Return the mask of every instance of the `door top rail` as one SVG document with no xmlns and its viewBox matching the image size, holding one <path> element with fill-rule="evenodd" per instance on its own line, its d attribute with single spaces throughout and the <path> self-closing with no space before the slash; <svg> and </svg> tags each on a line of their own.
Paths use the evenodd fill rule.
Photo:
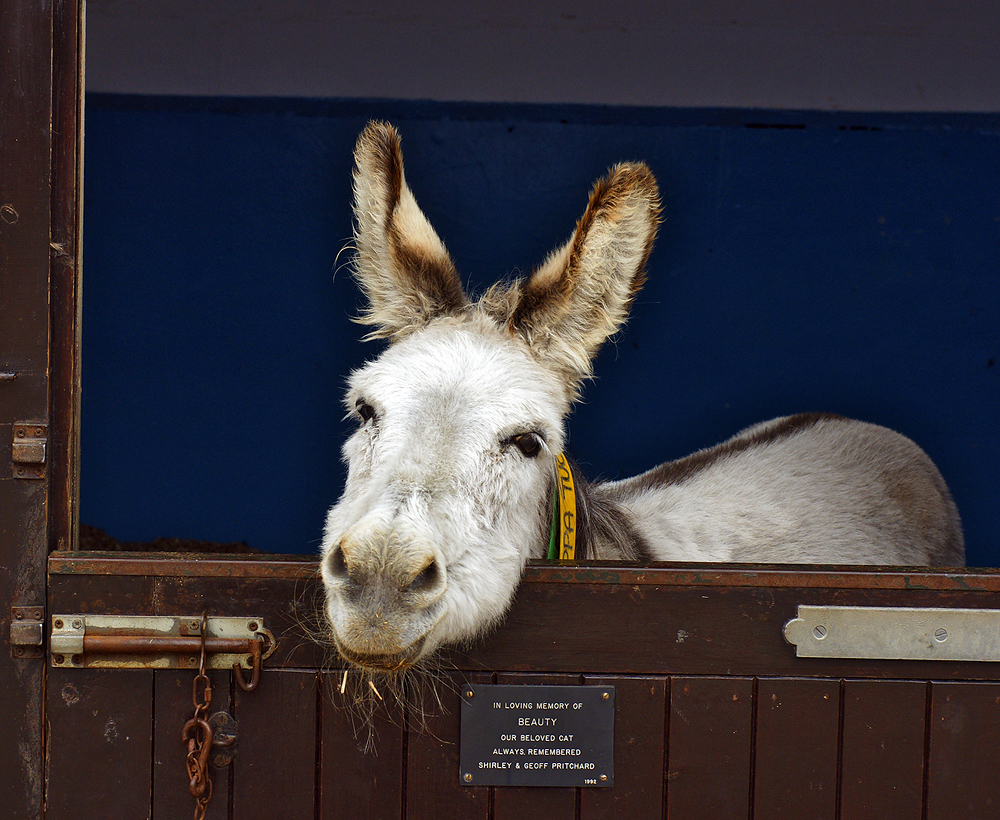
<svg viewBox="0 0 1000 820">
<path fill-rule="evenodd" d="M 626 562 L 579 561 L 554 563 L 530 562 L 525 572 L 523 583 L 628 585 L 633 586 L 801 588 L 921 590 L 1000 592 L 1000 569 L 933 569 L 902 567 L 869 567 L 695 563 L 658 563 L 646 565 Z M 156 553 L 67 552 L 50 553 L 48 567 L 51 575 L 98 575 L 184 577 L 263 578 L 306 580 L 319 578 L 319 562 L 316 556 L 275 555 L 271 554 L 239 555 Z"/>
</svg>

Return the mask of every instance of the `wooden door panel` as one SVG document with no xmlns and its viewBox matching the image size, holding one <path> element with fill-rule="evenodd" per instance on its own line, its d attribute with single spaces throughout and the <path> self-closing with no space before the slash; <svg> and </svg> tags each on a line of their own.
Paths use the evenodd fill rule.
<svg viewBox="0 0 1000 820">
<path fill-rule="evenodd" d="M 841 817 L 861 820 L 921 820 L 923 799 L 925 736 L 928 686 L 925 682 L 903 681 L 863 681 L 851 680 L 844 683 L 841 795 Z"/>
<path fill-rule="evenodd" d="M 281 674 L 271 675 L 255 691 L 247 693 L 235 688 L 234 715 L 239 723 L 241 737 L 239 754 L 233 763 L 233 801 L 234 817 L 255 817 L 314 818 L 316 764 L 318 680 L 316 670 L 282 670 Z"/>
<path fill-rule="evenodd" d="M 815 820 L 833 820 L 836 816 L 838 776 L 840 685 L 838 681 L 803 679 L 762 679 L 758 681 L 754 774 L 754 820 L 799 820 L 805 816 Z"/>
<path fill-rule="evenodd" d="M 615 687 L 614 787 L 580 790 L 580 820 L 594 820 L 598 818 L 645 817 L 658 817 L 663 809 L 664 758 L 666 723 L 666 678 L 633 677 L 587 677 L 583 681 L 584 685 L 606 685 Z"/>
<path fill-rule="evenodd" d="M 152 760 L 150 739 L 153 725 L 153 672 L 133 670 L 113 676 L 100 669 L 49 669 L 47 719 L 49 734 L 47 765 L 46 820 L 77 820 L 82 817 L 145 818 L 150 810 Z M 186 791 L 182 768 L 178 773 L 178 784 Z M 175 735 L 179 743 L 180 727 Z"/>
<path fill-rule="evenodd" d="M 195 800 L 189 790 L 186 766 L 187 746 L 182 741 L 182 728 L 194 715 L 193 690 L 194 671 L 157 670 L 153 674 L 153 702 L 154 706 L 152 786 L 152 818 L 183 818 L 194 812 Z M 209 767 L 212 784 L 211 816 L 227 817 L 229 811 L 231 766 L 223 768 Z M 221 711 L 233 712 L 230 695 L 233 675 L 217 670 L 208 671 L 213 688 L 209 714 Z"/>
<path fill-rule="evenodd" d="M 750 806 L 754 682 L 749 678 L 682 677 L 673 677 L 670 682 L 670 697 L 668 763 L 666 779 L 668 817 L 672 820 L 690 820 L 710 816 L 719 820 L 745 820 Z"/>
<path fill-rule="evenodd" d="M 927 820 L 969 820 L 1000 816 L 1000 711 L 1000 685 L 980 683 L 933 683 L 931 689 L 931 697 L 927 789 Z"/>
<path fill-rule="evenodd" d="M 75 378 L 78 239 L 80 104 L 82 97 L 82 0 L 55 0 L 46 3 L 6 0 L 0 4 L 0 567 L 0 713 L 0 812 L 7 817 L 37 818 L 43 812 L 43 759 L 45 671 L 32 648 L 10 646 L 11 606 L 44 609 L 47 553 L 55 545 L 71 547 L 76 423 L 72 408 L 79 393 Z M 45 466 L 14 464 L 12 446 L 18 421 L 48 424 Z"/>
<path fill-rule="evenodd" d="M 460 693 L 462 684 L 466 682 L 475 684 L 492 682 L 492 676 L 479 673 L 457 674 L 442 677 L 435 692 L 428 686 L 422 686 L 414 695 L 416 702 L 407 717 L 408 738 L 406 768 L 406 820 L 432 820 L 445 817 L 461 820 L 487 820 L 490 816 L 491 788 L 466 786 L 459 783 Z"/>
<path fill-rule="evenodd" d="M 357 702 L 353 688 L 340 692 L 344 680 L 340 672 L 321 674 L 321 731 L 320 818 L 342 817 L 345 807 L 352 807 L 358 816 L 378 820 L 400 819 L 403 809 L 404 717 L 403 709 L 388 707 L 370 710 Z M 363 701 L 371 705 L 370 697 Z"/>
</svg>

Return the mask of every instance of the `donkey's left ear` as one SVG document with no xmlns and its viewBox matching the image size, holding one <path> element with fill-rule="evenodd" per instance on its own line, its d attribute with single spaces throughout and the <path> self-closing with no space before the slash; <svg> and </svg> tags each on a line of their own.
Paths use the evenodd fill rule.
<svg viewBox="0 0 1000 820">
<path fill-rule="evenodd" d="M 359 137 L 355 151 L 354 185 L 355 249 L 354 273 L 368 300 L 368 307 L 358 321 L 376 327 L 369 336 L 396 339 L 440 316 L 461 311 L 469 304 L 453 262 L 444 245 L 418 206 L 405 181 L 399 134 L 389 123 L 371 122 Z"/>
<path fill-rule="evenodd" d="M 524 282 L 516 284 L 500 298 L 496 292 L 486 297 L 484 307 L 506 323 L 510 330 L 523 336 L 540 360 L 559 369 L 566 381 L 571 395 L 575 397 L 583 380 L 591 375 L 591 361 L 603 342 L 624 324 L 634 295 L 645 281 L 645 267 L 657 232 L 661 210 L 657 181 L 644 163 L 625 163 L 614 166 L 593 188 L 587 208 L 570 240 L 555 252 Z"/>
</svg>

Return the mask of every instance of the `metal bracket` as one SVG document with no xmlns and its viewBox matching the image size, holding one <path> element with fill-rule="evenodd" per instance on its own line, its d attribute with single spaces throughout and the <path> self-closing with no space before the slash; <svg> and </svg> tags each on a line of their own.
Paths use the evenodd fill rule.
<svg viewBox="0 0 1000 820">
<path fill-rule="evenodd" d="M 1000 609 L 965 609 L 816 606 L 799 605 L 796 619 L 788 621 L 783 630 L 785 640 L 796 646 L 797 657 L 893 660 L 1000 661 Z"/>
<path fill-rule="evenodd" d="M 266 629 L 262 617 L 207 617 L 204 642 L 201 631 L 201 615 L 184 617 L 76 614 L 78 615 L 53 615 L 50 643 L 51 665 L 58 668 L 120 668 L 143 669 L 155 668 L 198 669 L 202 644 L 207 652 L 207 668 L 231 669 L 234 665 L 253 670 L 255 652 L 263 660 L 270 656 L 276 647 L 274 635 Z"/>
<path fill-rule="evenodd" d="M 209 717 L 208 722 L 213 732 L 213 743 L 209 761 L 215 768 L 222 768 L 229 765 L 238 753 L 239 743 L 239 728 L 238 723 L 228 712 L 220 711 L 214 713 Z"/>
<path fill-rule="evenodd" d="M 18 422 L 13 425 L 13 435 L 11 455 L 13 477 L 21 479 L 44 479 L 46 474 L 48 424 L 44 423 Z"/>
<path fill-rule="evenodd" d="M 43 619 L 44 611 L 42 607 L 11 607 L 10 636 L 11 656 L 18 659 L 38 659 L 44 657 L 44 623 Z"/>
</svg>

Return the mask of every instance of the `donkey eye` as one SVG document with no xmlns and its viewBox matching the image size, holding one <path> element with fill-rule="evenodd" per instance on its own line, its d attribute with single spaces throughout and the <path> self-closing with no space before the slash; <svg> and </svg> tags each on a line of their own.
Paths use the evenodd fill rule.
<svg viewBox="0 0 1000 820">
<path fill-rule="evenodd" d="M 356 403 L 355 408 L 358 415 L 362 422 L 367 422 L 375 417 L 375 410 L 371 405 L 362 399 L 359 399 Z"/>
<path fill-rule="evenodd" d="M 540 437 L 537 433 L 525 433 L 511 436 L 506 443 L 516 446 L 525 457 L 534 458 L 540 453 L 542 441 Z"/>
</svg>

